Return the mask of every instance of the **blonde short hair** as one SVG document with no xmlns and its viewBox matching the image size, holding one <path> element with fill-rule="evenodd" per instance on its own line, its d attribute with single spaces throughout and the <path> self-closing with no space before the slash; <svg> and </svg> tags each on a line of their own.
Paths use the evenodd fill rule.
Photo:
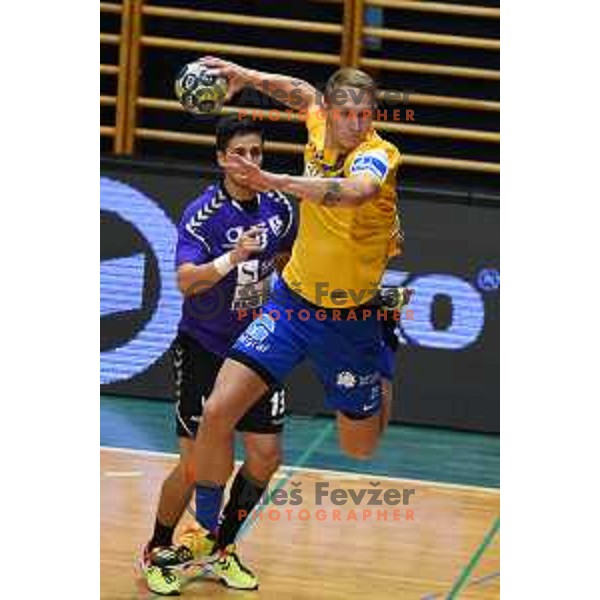
<svg viewBox="0 0 600 600">
<path fill-rule="evenodd" d="M 329 102 L 335 90 L 341 87 L 349 87 L 367 90 L 373 99 L 373 103 L 376 103 L 377 93 L 376 85 L 372 77 L 362 70 L 350 67 L 346 67 L 338 70 L 327 81 L 325 92 L 325 98 Z"/>
</svg>

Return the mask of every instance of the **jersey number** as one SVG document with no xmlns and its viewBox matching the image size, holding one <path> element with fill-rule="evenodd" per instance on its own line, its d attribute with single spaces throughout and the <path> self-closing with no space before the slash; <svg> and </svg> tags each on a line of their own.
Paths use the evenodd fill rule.
<svg viewBox="0 0 600 600">
<path fill-rule="evenodd" d="M 285 411 L 285 395 L 283 390 L 274 393 L 270 400 L 271 404 L 271 416 L 276 417 L 282 415 Z"/>
</svg>

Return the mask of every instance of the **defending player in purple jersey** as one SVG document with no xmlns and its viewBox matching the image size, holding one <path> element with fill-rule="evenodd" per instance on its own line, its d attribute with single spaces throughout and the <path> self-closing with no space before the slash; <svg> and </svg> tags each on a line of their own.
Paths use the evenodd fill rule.
<svg viewBox="0 0 600 600">
<path fill-rule="evenodd" d="M 176 267 L 186 263 L 207 264 L 234 249 L 245 231 L 257 227 L 260 252 L 242 262 L 237 263 L 231 271 L 215 285 L 206 290 L 205 282 L 199 282 L 189 291 L 196 292 L 186 297 L 179 329 L 210 348 L 212 352 L 224 357 L 233 342 L 248 324 L 251 317 L 240 318 L 239 310 L 261 307 L 266 302 L 277 255 L 291 250 L 296 231 L 292 205 L 285 196 L 277 192 L 258 193 L 250 200 L 239 202 L 231 197 L 223 183 L 208 186 L 201 196 L 187 207 L 179 224 L 176 257 Z"/>
<path fill-rule="evenodd" d="M 284 390 L 279 386 L 274 386 L 238 421 L 236 429 L 242 433 L 246 459 L 235 478 L 218 527 L 216 519 L 210 536 L 198 528 L 184 532 L 177 545 L 173 545 L 173 532 L 190 498 L 191 490 L 186 481 L 184 466 L 188 458 L 203 410 L 203 403 L 210 394 L 227 351 L 239 334 L 249 323 L 251 316 L 241 318 L 237 311 L 261 307 L 266 300 L 276 263 L 281 268 L 293 244 L 296 229 L 292 205 L 286 197 L 276 192 L 255 192 L 247 187 L 243 178 L 232 176 L 225 167 L 221 181 L 205 189 L 185 210 L 179 224 L 176 257 L 178 286 L 184 297 L 182 316 L 173 349 L 176 424 L 180 448 L 180 461 L 163 484 L 152 538 L 145 547 L 141 563 L 143 575 L 150 590 L 158 594 L 171 595 L 179 593 L 182 585 L 180 566 L 197 561 L 203 564 L 203 572 L 233 588 L 256 589 L 259 583 L 253 573 L 241 563 L 233 543 L 244 521 L 259 500 L 281 461 L 281 433 L 285 417 Z M 233 116 L 221 119 L 217 127 L 217 160 L 222 167 L 233 153 L 260 165 L 262 161 L 263 133 L 258 123 Z M 209 503 L 216 515 L 220 512 L 224 488 L 218 487 L 211 491 Z"/>
</svg>

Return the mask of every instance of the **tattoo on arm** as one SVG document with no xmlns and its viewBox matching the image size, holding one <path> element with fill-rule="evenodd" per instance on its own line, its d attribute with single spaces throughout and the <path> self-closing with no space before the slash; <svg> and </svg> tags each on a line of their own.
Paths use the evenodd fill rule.
<svg viewBox="0 0 600 600">
<path fill-rule="evenodd" d="M 322 204 L 325 206 L 333 206 L 341 201 L 341 184 L 336 181 L 331 181 L 328 185 L 327 190 L 323 198 Z"/>
</svg>

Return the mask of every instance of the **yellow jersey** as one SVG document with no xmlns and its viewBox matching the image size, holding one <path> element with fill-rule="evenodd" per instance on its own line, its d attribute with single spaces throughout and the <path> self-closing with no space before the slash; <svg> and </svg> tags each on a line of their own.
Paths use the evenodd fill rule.
<svg viewBox="0 0 600 600">
<path fill-rule="evenodd" d="M 347 155 L 342 157 L 328 156 L 325 152 L 325 120 L 320 108 L 315 105 L 307 114 L 308 141 L 304 152 L 305 168 L 304 175 L 315 177 L 348 177 L 355 174 L 366 173 L 375 178 L 381 186 L 379 194 L 374 198 L 358 206 L 331 208 L 308 201 L 300 201 L 299 229 L 290 259 L 283 272 L 284 281 L 294 291 L 313 304 L 327 308 L 351 308 L 365 303 L 375 295 L 389 257 L 399 254 L 400 225 L 397 209 L 396 176 L 401 160 L 400 152 L 394 145 L 384 140 L 372 129 L 363 142 Z"/>
</svg>

